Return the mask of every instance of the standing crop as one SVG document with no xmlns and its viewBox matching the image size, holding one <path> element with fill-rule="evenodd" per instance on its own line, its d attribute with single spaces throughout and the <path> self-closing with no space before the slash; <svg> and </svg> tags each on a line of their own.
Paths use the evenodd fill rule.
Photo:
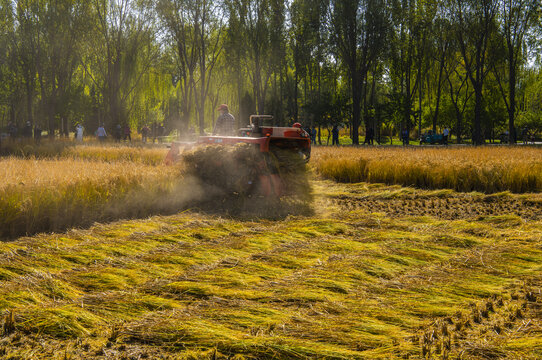
<svg viewBox="0 0 542 360">
<path fill-rule="evenodd" d="M 313 153 L 312 163 L 317 173 L 323 177 L 342 182 L 364 182 L 394 184 L 434 189 L 448 188 L 460 191 L 479 191 L 489 193 L 499 192 L 508 190 L 516 193 L 535 192 L 542 191 L 542 150 L 537 148 L 508 148 L 482 147 L 480 148 L 437 148 L 433 149 L 421 148 L 316 148 Z"/>
<path fill-rule="evenodd" d="M 151 166 L 138 162 L 120 161 L 112 163 L 71 159 L 48 160 L 5 158 L 0 161 L 0 166 L 4 171 L 0 173 L 0 237 L 11 236 L 61 229 L 68 226 L 89 224 L 95 221 L 121 217 L 141 215 L 171 206 L 179 196 L 164 196 L 173 192 L 180 179 L 180 171 L 177 167 Z"/>
</svg>

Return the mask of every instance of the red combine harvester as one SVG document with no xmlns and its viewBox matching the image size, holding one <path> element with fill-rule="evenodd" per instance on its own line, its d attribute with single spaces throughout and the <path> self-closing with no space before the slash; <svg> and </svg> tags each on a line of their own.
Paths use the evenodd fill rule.
<svg viewBox="0 0 542 360">
<path fill-rule="evenodd" d="M 225 164 L 212 160 L 213 164 L 206 164 L 207 167 L 214 166 L 217 174 L 225 184 L 236 184 L 236 188 L 230 190 L 237 192 L 257 193 L 266 196 L 281 196 L 288 193 L 288 185 L 284 179 L 287 174 L 294 173 L 298 167 L 302 166 L 310 160 L 311 144 L 309 135 L 299 124 L 295 124 L 291 127 L 275 127 L 270 124 L 273 118 L 269 115 L 251 115 L 249 127 L 238 129 L 238 136 L 201 136 L 193 143 L 173 142 L 166 158 L 166 163 L 171 164 L 179 159 L 181 151 L 207 146 L 234 146 L 240 144 L 250 144 L 244 148 L 250 147 L 254 153 L 253 162 L 249 165 L 250 169 L 231 170 L 232 164 Z M 195 172 L 204 167 L 195 164 Z M 208 172 L 201 178 L 210 178 Z M 231 174 L 226 176 L 220 175 L 225 173 Z"/>
</svg>

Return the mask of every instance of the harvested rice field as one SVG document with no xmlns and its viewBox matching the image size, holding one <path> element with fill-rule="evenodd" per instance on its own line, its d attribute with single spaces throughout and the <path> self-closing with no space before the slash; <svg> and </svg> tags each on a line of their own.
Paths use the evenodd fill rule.
<svg viewBox="0 0 542 360">
<path fill-rule="evenodd" d="M 282 200 L 274 202 L 255 197 L 235 201 L 251 211 L 231 212 L 231 200 L 207 198 L 205 202 L 182 201 L 178 211 L 143 218 L 131 212 L 126 220 L 110 220 L 51 233 L 5 239 L 0 246 L 0 358 L 5 359 L 538 359 L 542 358 L 542 194 L 507 191 L 495 193 L 469 192 L 372 183 L 343 183 L 323 179 L 316 170 L 308 177 L 310 196 L 303 196 L 303 204 Z M 176 176 L 144 161 L 134 185 L 158 171 L 162 182 Z M 121 160 L 99 160 L 104 168 L 117 165 L 128 170 L 124 152 Z M 167 197 L 171 189 L 184 189 L 165 185 Z M 105 171 L 105 177 L 115 177 L 114 171 Z M 23 185 L 14 180 L 11 190 Z M 255 200 L 261 205 L 249 208 Z M 94 182 L 85 181 L 90 190 Z"/>
<path fill-rule="evenodd" d="M 459 219 L 468 219 L 475 220 L 482 217 L 513 215 L 518 216 L 526 220 L 542 220 L 542 194 L 530 194 L 518 195 L 507 192 L 494 194 L 470 193 L 459 193 L 449 190 L 433 190 L 428 191 L 398 186 L 388 186 L 380 184 L 370 184 L 338 185 L 328 182 L 326 186 L 326 193 L 331 202 L 347 210 L 363 210 L 378 213 L 382 213 L 392 217 L 417 216 L 430 216 L 442 219 L 452 220 Z"/>
<path fill-rule="evenodd" d="M 0 244 L 0 305 L 3 315 L 3 333 L 0 343 L 0 354 L 7 359 L 72 359 L 297 358 L 463 358 L 467 359 L 508 358 L 536 359 L 542 357 L 542 293 L 542 223 L 536 212 L 538 204 L 511 197 L 532 212 L 450 217 L 433 213 L 413 215 L 407 211 L 388 214 L 382 207 L 372 211 L 364 206 L 348 206 L 363 201 L 379 204 L 416 197 L 429 201 L 442 201 L 443 194 L 411 189 L 372 187 L 366 184 L 342 185 L 315 180 L 314 216 L 291 216 L 279 221 L 238 219 L 189 211 L 176 215 L 96 225 L 90 228 L 51 235 L 43 234 Z M 444 194 L 450 201 L 481 203 L 480 194 L 458 194 L 450 191 Z M 339 193 L 352 195 L 351 202 L 337 201 Z"/>
</svg>

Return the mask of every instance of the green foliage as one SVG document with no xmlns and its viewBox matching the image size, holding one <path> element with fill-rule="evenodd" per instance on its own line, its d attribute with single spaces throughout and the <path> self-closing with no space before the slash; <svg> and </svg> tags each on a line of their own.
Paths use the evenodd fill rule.
<svg viewBox="0 0 542 360">
<path fill-rule="evenodd" d="M 130 0 L 81 1 L 1 0 L 0 8 L 0 133 L 6 133 L 9 121 L 17 123 L 20 130 L 27 120 L 52 134 L 71 132 L 77 122 L 92 132 L 103 122 L 110 133 L 118 123 L 139 130 L 143 125 L 164 124 L 167 132 L 186 137 L 195 129 L 202 133 L 213 126 L 217 104 L 228 103 L 240 125 L 245 125 L 251 113 L 271 113 L 279 126 L 299 121 L 305 126 L 327 127 L 341 123 L 353 125 L 353 144 L 358 142 L 357 128 L 375 127 L 375 133 L 394 137 L 406 126 L 413 136 L 428 128 L 439 131 L 448 126 L 458 141 L 476 134 L 476 142 L 492 139 L 507 130 L 518 133 L 524 125 L 536 132 L 541 122 L 534 104 L 540 75 L 538 63 L 531 60 L 538 55 L 538 1 L 514 0 L 506 4 L 493 1 L 358 1 L 297 0 L 289 2 L 274 0 L 162 0 L 158 2 Z"/>
<path fill-rule="evenodd" d="M 529 135 L 535 136 L 542 131 L 542 78 L 539 71 L 538 73 L 530 74 L 530 80 L 526 89 L 525 100 L 523 111 L 520 112 L 517 123 L 519 129 L 525 129 Z"/>
</svg>

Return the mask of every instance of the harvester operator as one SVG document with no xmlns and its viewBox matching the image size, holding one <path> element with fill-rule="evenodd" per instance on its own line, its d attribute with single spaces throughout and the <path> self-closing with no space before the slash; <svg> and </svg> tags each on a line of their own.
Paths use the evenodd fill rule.
<svg viewBox="0 0 542 360">
<path fill-rule="evenodd" d="M 214 135 L 223 135 L 230 136 L 235 135 L 235 120 L 234 116 L 229 113 L 228 105 L 223 104 L 218 107 L 218 111 L 222 114 L 217 118 L 215 126 L 212 133 Z"/>
</svg>

